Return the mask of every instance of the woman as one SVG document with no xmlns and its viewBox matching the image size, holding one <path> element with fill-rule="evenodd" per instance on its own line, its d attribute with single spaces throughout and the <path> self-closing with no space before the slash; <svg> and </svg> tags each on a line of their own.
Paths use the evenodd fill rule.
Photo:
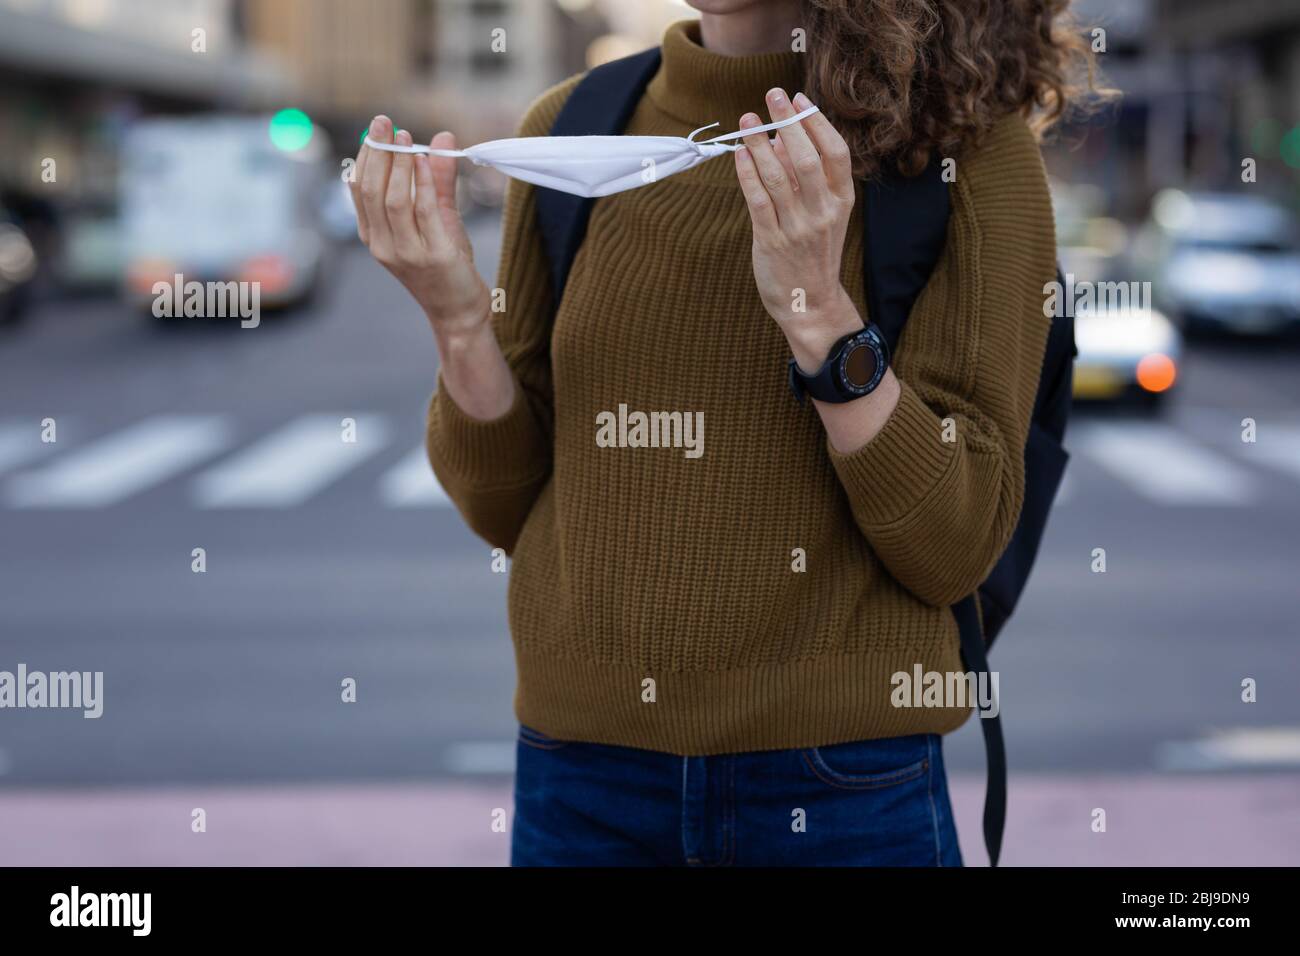
<svg viewBox="0 0 1300 956">
<path fill-rule="evenodd" d="M 750 129 L 818 104 L 822 111 L 682 174 L 598 201 L 556 313 L 530 185 L 510 182 L 497 299 L 478 277 L 454 202 L 455 159 L 362 150 L 354 189 L 362 239 L 426 312 L 442 359 L 426 437 L 433 470 L 473 530 L 513 556 L 508 609 L 517 662 L 519 738 L 512 854 L 514 864 L 961 864 L 941 759 L 941 736 L 965 722 L 968 706 L 895 707 L 894 674 L 963 672 L 951 604 L 973 591 L 1003 549 L 1022 507 L 1024 445 L 1048 328 L 1041 296 L 1056 272 L 1053 220 L 1039 149 L 1028 121 L 1053 121 L 1071 97 L 1066 68 L 1087 52 L 1057 20 L 1064 0 L 692 0 L 702 17 L 665 31 L 662 62 L 625 132 L 680 136 L 714 121 Z M 954 160 L 948 244 L 912 313 L 892 365 L 868 393 L 800 404 L 790 397 L 785 364 L 813 374 L 865 323 L 860 180 L 890 168 L 913 174 L 935 155 Z M 644 446 L 606 425 L 659 411 L 707 425 L 689 449 Z M 520 136 L 546 136 L 576 77 L 547 92 L 526 112 Z M 412 143 L 382 115 L 369 128 L 377 142 Z M 456 148 L 444 131 L 430 145 Z"/>
</svg>

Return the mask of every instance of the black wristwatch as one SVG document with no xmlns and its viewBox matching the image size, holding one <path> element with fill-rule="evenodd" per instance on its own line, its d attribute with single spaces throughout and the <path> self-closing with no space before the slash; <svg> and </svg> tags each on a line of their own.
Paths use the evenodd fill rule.
<svg viewBox="0 0 1300 956">
<path fill-rule="evenodd" d="M 822 366 L 811 375 L 802 372 L 794 358 L 789 361 L 789 385 L 796 399 L 802 403 L 806 394 L 820 401 L 830 403 L 845 403 L 869 394 L 878 386 L 889 364 L 889 351 L 886 342 L 876 327 L 869 325 L 860 330 L 847 334 L 835 342 Z"/>
</svg>

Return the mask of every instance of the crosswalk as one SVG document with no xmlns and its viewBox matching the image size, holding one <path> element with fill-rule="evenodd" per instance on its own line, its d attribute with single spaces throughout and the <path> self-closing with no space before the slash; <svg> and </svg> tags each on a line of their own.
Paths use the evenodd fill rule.
<svg viewBox="0 0 1300 956">
<path fill-rule="evenodd" d="M 449 507 L 452 503 L 431 473 L 426 449 L 421 445 L 407 453 L 397 464 L 384 474 L 380 481 L 379 488 L 381 500 L 390 507 L 403 508 L 434 507 Z"/>
<path fill-rule="evenodd" d="M 332 487 L 364 481 L 366 497 L 380 507 L 394 509 L 439 509 L 453 506 L 430 471 L 423 446 L 401 445 L 410 423 L 399 429 L 387 415 L 315 412 L 253 434 L 230 416 L 215 414 L 158 414 L 100 434 L 79 435 L 50 444 L 42 444 L 40 420 L 0 419 L 0 510 L 67 510 L 107 508 L 165 488 L 181 488 L 188 505 L 199 510 L 284 509 L 306 506 Z M 1206 434 L 1163 421 L 1117 419 L 1074 423 L 1067 442 L 1075 460 L 1057 502 L 1066 508 L 1081 500 L 1128 494 L 1154 506 L 1236 508 L 1263 505 L 1273 494 L 1293 497 L 1300 478 L 1300 422 L 1262 424 L 1255 443 L 1244 443 L 1229 429 Z"/>
<path fill-rule="evenodd" d="M 1249 504 L 1257 498 L 1256 483 L 1246 469 L 1227 458 L 1194 443 L 1173 429 L 1158 423 L 1137 421 L 1125 423 L 1124 427 L 1087 425 L 1072 431 L 1068 444 L 1077 452 L 1093 460 L 1105 470 L 1151 500 L 1173 505 L 1208 505 L 1239 506 Z"/>
<path fill-rule="evenodd" d="M 1300 768 L 1300 727 L 1287 726 L 1215 729 L 1198 740 L 1169 741 L 1161 745 L 1156 754 L 1157 766 L 1166 771 L 1274 770 Z"/>
<path fill-rule="evenodd" d="M 99 439 L 48 466 L 16 476 L 5 489 L 6 502 L 15 507 L 50 507 L 83 508 L 109 506 L 170 478 L 221 451 L 230 441 L 229 426 L 216 416 L 161 416 L 153 417 Z"/>
<path fill-rule="evenodd" d="M 162 415 L 151 417 L 83 443 L 42 445 L 38 423 L 0 422 L 0 507 L 14 510 L 99 508 L 114 505 L 178 479 L 184 481 L 188 503 L 198 509 L 284 509 L 302 506 L 367 462 L 390 451 L 396 432 L 386 415 L 314 413 L 300 416 L 240 446 L 235 425 L 228 417 L 215 415 Z M 452 505 L 429 469 L 423 445 L 411 449 L 385 471 L 378 481 L 378 501 L 394 508 L 438 508 Z"/>
<path fill-rule="evenodd" d="M 356 440 L 348 443 L 343 440 L 341 423 L 349 416 L 314 414 L 297 419 L 228 459 L 199 475 L 194 484 L 195 501 L 201 508 L 285 508 L 299 505 L 381 450 L 388 443 L 388 425 L 380 416 L 361 416 L 354 419 Z"/>
</svg>

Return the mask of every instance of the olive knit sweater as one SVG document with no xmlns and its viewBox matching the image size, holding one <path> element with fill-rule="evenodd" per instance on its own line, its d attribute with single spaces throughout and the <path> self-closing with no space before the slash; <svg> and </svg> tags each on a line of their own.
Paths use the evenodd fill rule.
<svg viewBox="0 0 1300 956">
<path fill-rule="evenodd" d="M 963 672 L 951 604 L 974 590 L 998 557 L 1018 519 L 1024 482 L 1022 455 L 1049 323 L 1043 312 L 1043 286 L 1056 276 L 1053 219 L 1040 152 L 1024 120 L 1011 115 L 957 162 L 947 246 L 905 329 L 894 362 L 902 396 L 884 427 L 867 445 L 847 455 L 833 450 L 814 406 L 794 402 L 786 383 L 787 342 L 759 301 L 752 269 L 750 221 L 731 159 L 722 156 L 671 178 L 597 201 L 556 316 L 535 217 L 534 187 L 512 180 L 507 195 L 499 282 L 507 307 L 494 316 L 496 334 L 517 382 L 515 405 L 496 421 L 472 420 L 439 387 L 429 407 L 427 445 L 434 472 L 473 530 L 513 556 L 508 607 L 518 672 L 517 719 L 553 737 L 694 755 L 825 745 L 859 739 L 954 730 L 969 716 L 968 708 L 894 707 L 891 678 L 896 672 Z M 768 88 L 801 89 L 801 53 L 725 57 L 699 46 L 697 24 L 682 22 L 665 32 L 663 63 L 625 132 L 682 136 L 715 120 L 731 131 L 746 110 L 764 115 Z M 707 424 L 698 458 L 681 447 L 633 447 L 601 423 L 638 412 L 678 412 Z M 865 320 L 860 203 L 847 230 L 841 279 Z M 527 111 L 519 135 L 546 135 L 576 77 L 547 92 Z"/>
</svg>

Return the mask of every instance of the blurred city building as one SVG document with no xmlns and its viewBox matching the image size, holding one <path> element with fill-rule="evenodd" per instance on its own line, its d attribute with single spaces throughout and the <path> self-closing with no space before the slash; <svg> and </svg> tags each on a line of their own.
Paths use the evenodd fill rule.
<svg viewBox="0 0 1300 956">
<path fill-rule="evenodd" d="M 111 265 L 122 149 L 128 129 L 139 119 L 160 115 L 270 114 L 289 107 L 300 109 L 328 133 L 340 159 L 355 152 L 360 129 L 373 113 L 386 112 L 423 139 L 442 127 L 452 129 L 465 144 L 511 134 L 527 104 L 551 84 L 586 67 L 594 41 L 608 33 L 600 5 L 586 0 L 63 0 L 0 0 L 0 220 L 15 218 L 32 238 L 43 267 L 68 258 L 72 246 L 97 262 L 98 280 Z M 493 202 L 503 185 L 476 171 L 465 178 L 479 200 Z"/>
<path fill-rule="evenodd" d="M 526 105 L 547 87 L 584 66 L 586 44 L 601 30 L 590 4 L 528 0 L 338 0 L 241 0 L 239 17 L 250 46 L 283 62 L 292 75 L 294 99 L 324 123 L 347 123 L 350 131 L 376 113 L 385 112 L 423 138 L 442 127 L 455 129 L 463 143 L 511 133 Z"/>
<path fill-rule="evenodd" d="M 1097 185 L 1107 194 L 1112 211 L 1128 220 L 1142 216 L 1154 194 L 1166 187 L 1226 189 L 1241 185 L 1242 160 L 1255 159 L 1260 190 L 1295 203 L 1300 200 L 1300 131 L 1294 106 L 1300 99 L 1300 3 L 1295 0 L 1078 0 L 1074 7 L 1086 28 L 1101 27 L 1105 34 L 1088 33 L 1091 40 L 1104 46 L 1097 53 L 1106 83 L 1122 92 L 1122 98 L 1098 116 L 1084 137 L 1077 128 L 1062 137 L 1061 147 L 1048 151 L 1049 168 L 1062 179 Z"/>
<path fill-rule="evenodd" d="M 284 92 L 284 75 L 272 61 L 249 54 L 236 35 L 231 0 L 170 0 L 166 3 L 137 0 L 0 0 L 0 188 L 32 197 L 95 196 L 111 191 L 116 177 L 115 147 L 121 127 L 142 112 L 271 105 Z"/>
<path fill-rule="evenodd" d="M 1162 112 L 1170 126 L 1168 151 L 1151 162 L 1167 162 L 1184 174 L 1188 185 L 1221 187 L 1240 180 L 1242 159 L 1249 157 L 1258 163 L 1258 182 L 1266 191 L 1300 204 L 1300 64 L 1300 0 L 1158 0 L 1156 11 L 1154 57 L 1166 65 L 1174 80 Z"/>
</svg>

